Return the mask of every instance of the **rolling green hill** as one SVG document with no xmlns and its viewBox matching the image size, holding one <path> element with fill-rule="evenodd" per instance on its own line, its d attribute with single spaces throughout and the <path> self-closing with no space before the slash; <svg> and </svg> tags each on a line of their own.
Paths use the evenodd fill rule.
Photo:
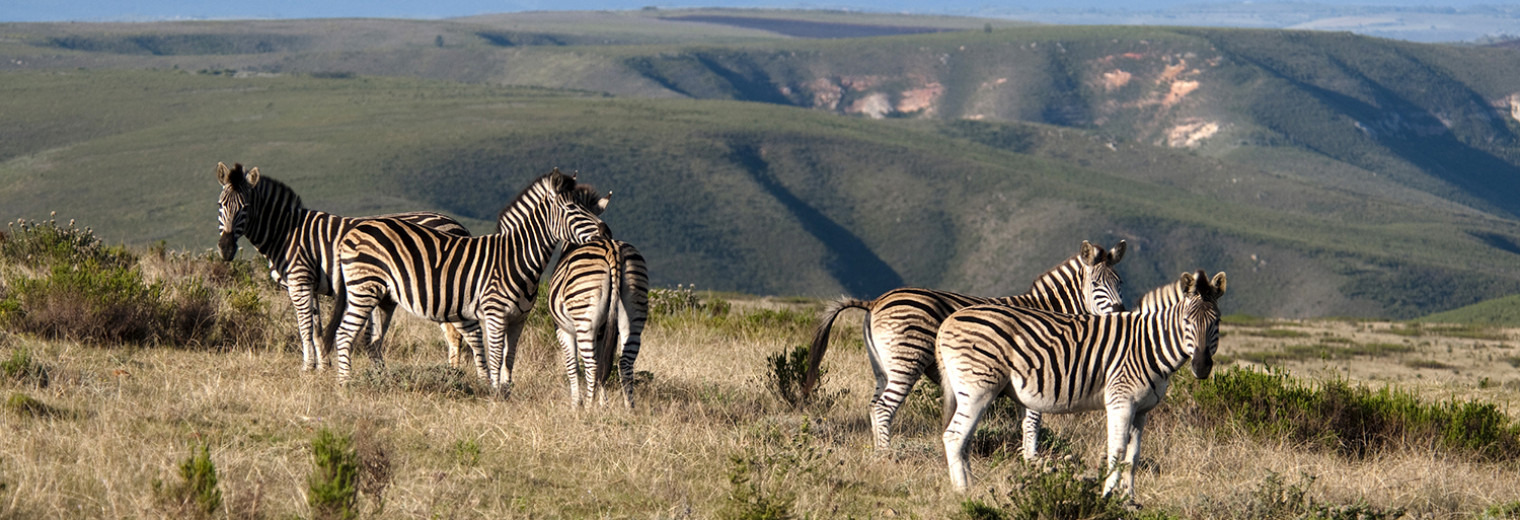
<svg viewBox="0 0 1520 520">
<path fill-rule="evenodd" d="M 1409 318 L 1520 291 L 1520 125 L 1509 115 L 1512 86 L 1520 83 L 1520 53 L 1504 49 L 1440 47 L 1321 33 L 1094 27 L 1014 27 L 985 31 L 982 20 L 875 18 L 861 24 L 973 30 L 861 39 L 801 40 L 772 32 L 676 19 L 712 11 L 538 14 L 433 21 L 347 20 L 162 24 L 5 24 L 0 36 L 0 217 L 72 217 L 114 240 L 200 249 L 214 243 L 215 162 L 242 162 L 295 187 L 312 207 L 355 215 L 432 207 L 462 217 L 478 234 L 491 231 L 490 217 L 529 179 L 553 167 L 580 170 L 582 179 L 615 192 L 606 221 L 648 255 L 655 284 L 774 294 L 871 296 L 904 283 L 991 294 L 1022 292 L 1035 275 L 1076 251 L 1080 239 L 1132 244 L 1122 268 L 1132 297 L 1189 269 L 1228 270 L 1233 282 L 1228 311 L 1283 316 L 1352 315 Z M 843 24 L 846 14 L 765 12 L 766 17 Z"/>
</svg>

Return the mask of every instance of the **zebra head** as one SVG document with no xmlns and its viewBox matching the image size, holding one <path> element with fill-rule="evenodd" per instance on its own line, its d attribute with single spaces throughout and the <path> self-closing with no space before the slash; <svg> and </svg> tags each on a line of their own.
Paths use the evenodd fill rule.
<svg viewBox="0 0 1520 520">
<path fill-rule="evenodd" d="M 595 239 L 606 237 L 605 227 L 597 216 L 605 207 L 611 196 L 600 199 L 596 198 L 594 189 L 587 185 L 578 185 L 574 175 L 564 175 L 556 168 L 544 177 L 551 194 L 547 199 L 549 232 L 557 240 L 575 244 L 582 244 Z"/>
<path fill-rule="evenodd" d="M 1211 281 L 1201 269 L 1193 273 L 1184 273 L 1179 281 L 1181 291 L 1180 312 L 1182 331 L 1183 351 L 1191 357 L 1191 368 L 1197 379 L 1205 379 L 1210 375 L 1213 364 L 1213 356 L 1217 349 L 1220 312 L 1217 304 L 1218 298 L 1224 294 L 1227 282 L 1225 272 L 1218 272 Z"/>
<path fill-rule="evenodd" d="M 238 239 L 245 234 L 249 221 L 256 217 L 257 206 L 252 203 L 252 188 L 259 183 L 260 176 L 256 166 L 245 173 L 241 164 L 236 162 L 230 170 L 223 162 L 217 164 L 217 176 L 223 188 L 219 196 L 219 206 L 218 219 L 220 234 L 218 245 L 222 258 L 226 261 L 233 260 L 238 250 Z"/>
<path fill-rule="evenodd" d="M 1127 245 L 1126 241 L 1120 240 L 1113 248 L 1108 250 L 1084 240 L 1077 256 L 1079 265 L 1083 299 L 1089 311 L 1094 314 L 1107 314 L 1125 311 L 1122 294 L 1122 280 L 1113 267 L 1123 259 Z"/>
</svg>

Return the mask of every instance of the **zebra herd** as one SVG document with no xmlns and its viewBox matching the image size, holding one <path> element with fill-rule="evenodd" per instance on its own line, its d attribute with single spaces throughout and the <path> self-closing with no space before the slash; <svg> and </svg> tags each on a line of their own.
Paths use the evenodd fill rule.
<svg viewBox="0 0 1520 520">
<path fill-rule="evenodd" d="M 606 207 L 611 195 L 598 197 L 595 190 L 556 170 L 537 178 L 498 214 L 496 233 L 472 237 L 459 222 L 438 213 L 419 212 L 350 219 L 306 208 L 290 187 L 235 164 L 231 169 L 218 162 L 220 251 L 224 260 L 232 260 L 244 235 L 270 263 L 272 279 L 285 286 L 296 311 L 303 352 L 303 370 L 324 369 L 325 346 L 332 346 L 339 381 L 351 377 L 350 351 L 361 334 L 369 331 L 368 354 L 376 364 L 383 363 L 382 340 L 396 306 L 440 324 L 450 345 L 450 363 L 460 364 L 459 342 L 469 343 L 478 376 L 504 395 L 510 391 L 517 341 L 537 296 L 538 284 L 557 246 L 610 248 L 616 253 L 560 263 L 560 268 L 572 272 L 557 276 L 550 307 L 572 310 L 555 313 L 558 326 L 603 335 L 606 340 L 577 343 L 575 333 L 561 334 L 572 395 L 578 395 L 576 363 L 584 363 L 588 393 L 596 390 L 590 378 L 610 374 L 596 365 L 614 357 L 595 348 L 622 349 L 621 367 L 628 407 L 633 405 L 628 387 L 647 310 L 647 279 L 642 258 L 631 245 L 611 239 L 609 229 L 597 216 Z M 334 294 L 335 304 L 320 346 L 316 344 L 316 294 Z M 588 287 L 605 287 L 610 280 L 617 287 L 595 293 L 602 298 L 617 298 L 616 303 L 587 301 Z M 597 261 L 610 263 L 600 270 L 584 267 Z M 583 310 L 588 305 L 602 313 L 598 316 Z"/>
<path fill-rule="evenodd" d="M 339 380 L 351 377 L 350 351 L 365 332 L 368 355 L 380 364 L 385 331 L 396 306 L 440 324 L 450 347 L 450 364 L 461 365 L 460 343 L 469 344 L 478 376 L 504 395 L 510 388 L 517 341 L 536 299 L 538 285 L 556 248 L 565 246 L 550 282 L 550 307 L 563 353 L 571 400 L 575 407 L 606 396 L 598 387 L 609 378 L 615 357 L 627 407 L 634 406 L 630 384 L 648 310 L 648 277 L 643 256 L 630 244 L 615 239 L 599 217 L 611 199 L 555 170 L 536 179 L 499 213 L 494 234 L 472 237 L 458 221 L 429 211 L 350 219 L 305 208 L 290 187 L 250 170 L 218 164 L 220 250 L 224 260 L 232 260 L 243 235 L 269 260 L 272 278 L 286 287 L 296 312 L 305 370 L 325 368 L 325 347 L 332 347 Z M 888 450 L 892 419 L 920 375 L 942 384 L 945 415 L 944 448 L 952 485 L 961 492 L 968 488 L 967 443 L 987 405 L 999 395 L 1012 396 L 1024 409 L 1023 456 L 1035 459 L 1041 414 L 1107 410 L 1107 495 L 1118 489 L 1133 499 L 1133 470 L 1148 412 L 1163 400 L 1171 375 L 1188 359 L 1197 378 L 1208 377 L 1218 339 L 1218 299 L 1226 289 L 1225 273 L 1190 272 L 1144 296 L 1133 311 L 1123 305 L 1122 282 L 1113 267 L 1125 257 L 1125 241 L 1108 250 L 1083 240 L 1076 254 L 1037 278 L 1027 294 L 991 299 L 920 288 L 894 289 L 871 301 L 839 298 L 824 309 L 812 343 L 803 392 L 813 391 L 835 318 L 847 308 L 863 309 L 866 350 L 877 382 L 870 415 L 875 448 Z M 334 294 L 336 303 L 318 346 L 315 294 Z"/>
</svg>

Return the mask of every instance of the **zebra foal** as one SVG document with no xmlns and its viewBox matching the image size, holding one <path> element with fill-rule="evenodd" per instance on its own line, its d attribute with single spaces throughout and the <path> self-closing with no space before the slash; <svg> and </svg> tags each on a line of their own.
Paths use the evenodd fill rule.
<svg viewBox="0 0 1520 520">
<path fill-rule="evenodd" d="M 611 238 L 609 231 L 608 237 L 592 240 L 583 244 L 567 246 L 550 282 L 550 309 L 556 324 L 556 334 L 561 344 L 572 403 L 577 407 L 582 404 L 578 373 L 584 373 L 586 401 L 596 397 L 605 405 L 605 392 L 598 392 L 597 385 L 605 382 L 612 369 L 613 357 L 621 350 L 618 369 L 627 407 L 633 408 L 632 382 L 634 374 L 633 367 L 641 346 L 641 334 L 647 319 L 648 297 L 648 276 L 644 258 L 632 244 Z"/>
<path fill-rule="evenodd" d="M 222 186 L 218 199 L 219 250 L 224 261 L 232 261 L 239 249 L 238 239 L 245 236 L 269 262 L 272 278 L 285 287 L 295 310 L 303 357 L 302 370 L 322 369 L 326 367 L 325 350 L 318 347 L 319 312 L 316 295 L 334 295 L 333 282 L 337 269 L 335 253 L 339 236 L 364 218 L 343 217 L 306 208 L 295 191 L 282 182 L 261 175 L 256 167 L 245 171 L 239 162 L 231 168 L 219 162 L 215 171 Z M 456 236 L 469 236 L 468 230 L 456 220 L 441 214 L 429 212 L 409 212 L 370 217 L 400 219 Z M 372 357 L 380 349 L 389 316 L 376 316 L 370 347 Z M 440 324 L 450 348 L 456 351 L 462 335 L 449 324 Z"/>
<path fill-rule="evenodd" d="M 964 308 L 945 320 L 935 342 L 943 363 L 947 387 L 956 397 L 956 408 L 943 435 L 947 464 L 954 488 L 964 492 L 969 484 L 966 447 L 986 406 L 1000 394 L 1010 395 L 1026 408 L 1023 449 L 1026 460 L 1034 458 L 1041 413 L 1066 413 L 1102 409 L 1107 410 L 1107 476 L 1104 491 L 1106 497 L 1118 486 L 1133 500 L 1133 472 L 1147 415 L 1165 396 L 1171 374 L 1190 356 L 1192 372 L 1200 379 L 1209 377 L 1217 347 L 1219 314 L 1217 300 L 1226 290 L 1226 273 L 1217 273 L 1211 281 L 1201 269 L 1147 295 L 1137 310 L 1106 315 L 1075 315 L 1008 306 L 981 305 Z"/>
<path fill-rule="evenodd" d="M 593 191 L 555 169 L 531 182 L 498 216 L 496 234 L 474 237 L 457 237 L 399 219 L 371 219 L 359 223 L 343 235 L 338 248 L 340 275 L 336 285 L 339 302 L 327 335 L 336 346 L 338 378 L 345 381 L 351 372 L 349 350 L 357 333 L 364 328 L 373 308 L 400 306 L 419 316 L 437 322 L 456 322 L 471 338 L 479 338 L 483 328 L 485 353 L 479 340 L 470 342 L 478 364 L 482 362 L 494 389 L 510 385 L 517 341 L 536 298 L 538 282 L 558 242 L 583 243 L 603 236 L 601 221 L 577 201 L 577 191 Z"/>
<path fill-rule="evenodd" d="M 926 373 L 936 384 L 941 381 L 934 346 L 936 333 L 947 316 L 964 307 L 981 304 L 1012 305 L 1082 314 L 1104 314 L 1123 310 L 1122 281 L 1113 268 L 1124 257 L 1126 242 L 1121 240 L 1110 251 L 1084 240 L 1077 253 L 1037 278 L 1027 293 L 1011 297 L 985 298 L 923 288 L 903 288 L 890 291 L 871 301 L 844 298 L 831 303 L 822 314 L 810 350 L 810 360 L 803 386 L 805 395 L 816 385 L 820 365 L 828 344 L 830 330 L 838 314 L 849 307 L 867 310 L 864 325 L 865 345 L 877 383 L 872 403 L 872 425 L 876 450 L 889 449 L 891 424 L 897 411 L 920 376 Z M 954 406 L 953 395 L 946 391 L 946 412 Z"/>
</svg>

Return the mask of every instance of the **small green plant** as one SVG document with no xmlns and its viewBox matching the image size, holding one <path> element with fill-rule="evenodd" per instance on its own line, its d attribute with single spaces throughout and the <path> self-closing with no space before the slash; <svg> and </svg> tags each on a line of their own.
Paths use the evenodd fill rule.
<svg viewBox="0 0 1520 520">
<path fill-rule="evenodd" d="M 1482 520 L 1502 520 L 1520 519 L 1520 499 L 1512 501 L 1493 505 L 1483 511 L 1479 518 Z"/>
<path fill-rule="evenodd" d="M 5 409 L 18 416 L 39 418 L 59 416 L 63 415 L 62 410 L 50 406 L 24 393 L 15 392 L 5 401 Z"/>
<path fill-rule="evenodd" d="M 451 446 L 449 455 L 451 460 L 458 465 L 466 467 L 474 467 L 479 464 L 481 457 L 481 449 L 479 444 L 474 438 L 469 439 L 456 440 Z"/>
<path fill-rule="evenodd" d="M 10 356 L 0 363 L 0 372 L 5 379 L 42 388 L 47 388 L 50 378 L 50 373 L 47 368 L 34 360 L 29 349 L 25 348 L 19 348 L 11 352 Z"/>
<path fill-rule="evenodd" d="M 743 454 L 730 456 L 730 467 L 727 475 L 732 488 L 717 516 L 724 519 L 747 520 L 768 520 L 796 518 L 794 511 L 796 494 L 788 484 L 796 479 L 816 475 L 824 456 L 815 446 L 809 422 L 805 421 L 789 434 L 777 426 L 771 426 L 758 433 L 760 437 L 757 447 L 749 449 Z"/>
<path fill-rule="evenodd" d="M 321 428 L 312 444 L 314 469 L 308 480 L 308 493 L 307 500 L 315 519 L 339 519 L 346 520 L 358 517 L 359 467 L 358 457 L 354 450 L 351 437 L 337 435 L 327 428 Z"/>
<path fill-rule="evenodd" d="M 222 504 L 222 493 L 218 486 L 218 480 L 215 467 L 209 456 L 209 445 L 191 446 L 191 455 L 178 466 L 180 481 L 173 485 L 166 485 L 161 480 L 155 479 L 152 484 L 155 493 L 161 501 L 177 512 L 189 514 L 199 518 L 206 518 L 215 514 Z"/>
<path fill-rule="evenodd" d="M 784 350 L 767 357 L 767 365 L 768 369 L 766 383 L 769 390 L 789 405 L 793 407 L 801 406 L 808 399 L 802 392 L 802 386 L 808 366 L 809 346 L 805 345 L 799 345 L 788 352 Z M 820 382 L 818 386 L 822 386 L 822 373 L 820 372 Z M 818 392 L 816 388 L 813 393 L 817 396 Z"/>
<path fill-rule="evenodd" d="M 1134 514 L 1125 507 L 1124 500 L 1119 495 L 1103 496 L 1103 480 L 1090 475 L 1089 471 L 1073 457 L 1063 457 L 1052 461 L 1048 468 L 1025 463 L 1020 470 L 1010 477 L 1010 490 L 1002 497 L 993 496 L 993 504 L 970 500 L 961 503 L 963 515 L 973 519 L 1043 520 L 1054 519 L 1116 520 L 1134 518 Z"/>
</svg>

